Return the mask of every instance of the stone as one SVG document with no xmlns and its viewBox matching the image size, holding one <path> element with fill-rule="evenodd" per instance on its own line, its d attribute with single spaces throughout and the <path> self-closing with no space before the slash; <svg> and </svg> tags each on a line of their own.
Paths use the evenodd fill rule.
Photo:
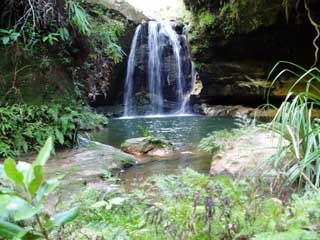
<svg viewBox="0 0 320 240">
<path fill-rule="evenodd" d="M 64 185 L 81 183 L 79 184 L 87 184 L 91 182 L 100 182 L 105 173 L 110 171 L 111 172 L 131 166 L 140 163 L 139 159 L 133 156 L 111 146 L 88 140 L 84 138 L 80 138 L 80 147 L 75 149 L 67 150 L 59 152 L 51 159 L 49 161 L 45 167 L 45 171 L 49 178 L 58 175 L 65 175 L 61 182 Z"/>
<path fill-rule="evenodd" d="M 247 107 L 240 105 L 214 105 L 212 106 L 204 103 L 202 104 L 197 104 L 193 105 L 193 112 L 200 114 L 206 115 L 212 117 L 240 117 L 263 119 L 272 119 L 275 115 L 277 110 L 273 109 L 261 109 L 249 107 Z"/>
<path fill-rule="evenodd" d="M 173 154 L 174 152 L 174 148 L 172 143 L 166 140 L 161 138 L 152 137 L 147 137 L 134 138 L 126 140 L 121 146 L 121 149 L 125 152 L 132 154 L 136 156 L 143 156 L 162 157 L 166 157 Z"/>
<path fill-rule="evenodd" d="M 211 166 L 210 175 L 228 175 L 234 177 L 247 177 L 255 175 L 255 176 L 260 175 L 269 168 L 272 169 L 271 165 L 267 161 L 271 156 L 277 152 L 277 149 L 279 138 L 275 133 L 260 128 L 256 128 L 242 136 L 238 138 L 225 149 L 217 154 L 213 156 L 213 160 Z"/>
</svg>

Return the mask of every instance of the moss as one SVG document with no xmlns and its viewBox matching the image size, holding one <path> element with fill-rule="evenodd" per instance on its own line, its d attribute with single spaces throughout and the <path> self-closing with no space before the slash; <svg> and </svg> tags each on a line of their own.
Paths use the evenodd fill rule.
<svg viewBox="0 0 320 240">
<path fill-rule="evenodd" d="M 264 26 L 270 26 L 276 22 L 282 9 L 282 0 L 275 0 L 271 1 L 259 0 L 255 1 L 247 0 L 241 0 L 229 2 L 223 2 L 223 4 L 212 3 L 212 1 L 202 1 L 200 4 L 198 1 L 184 0 L 188 8 L 192 13 L 191 21 L 191 25 L 189 33 L 189 40 L 191 44 L 193 55 L 202 54 L 209 48 L 219 40 L 223 39 L 227 40 L 231 37 L 237 34 L 246 34 Z"/>
</svg>

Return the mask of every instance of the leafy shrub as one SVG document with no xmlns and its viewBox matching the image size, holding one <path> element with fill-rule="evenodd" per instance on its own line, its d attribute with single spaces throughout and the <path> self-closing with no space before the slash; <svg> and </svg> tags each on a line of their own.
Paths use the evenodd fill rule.
<svg viewBox="0 0 320 240">
<path fill-rule="evenodd" d="M 281 105 L 275 117 L 272 122 L 271 129 L 279 134 L 280 138 L 278 152 L 272 159 L 275 167 L 282 173 L 293 183 L 298 182 L 300 186 L 305 186 L 316 188 L 320 188 L 320 119 L 314 116 L 314 106 L 320 107 L 320 90 L 319 86 L 320 82 L 320 71 L 317 67 L 309 70 L 303 68 L 295 64 L 287 62 L 279 62 L 270 73 L 274 73 L 280 64 L 288 64 L 296 70 L 292 70 L 287 68 L 281 71 L 276 77 L 272 83 L 273 84 L 287 72 L 298 78 L 298 79 L 291 88 L 285 100 Z M 306 84 L 305 92 L 297 93 L 295 97 L 293 93 L 295 88 L 301 82 Z"/>
<path fill-rule="evenodd" d="M 106 124 L 106 118 L 102 116 L 92 113 L 89 109 L 85 109 L 81 107 L 73 107 L 57 104 L 34 106 L 26 105 L 20 104 L 22 105 L 15 105 L 0 107 L 0 156 L 7 156 L 18 155 L 25 152 L 38 150 L 44 143 L 48 136 L 53 136 L 54 142 L 59 146 L 70 146 L 77 142 L 77 138 L 79 130 L 89 130 Z"/>
<path fill-rule="evenodd" d="M 266 194 L 262 195 L 261 186 L 256 188 L 253 184 L 245 181 L 234 181 L 228 178 L 220 177 L 211 178 L 188 169 L 181 175 L 159 176 L 153 177 L 146 183 L 130 193 L 126 193 L 116 190 L 107 193 L 92 190 L 88 190 L 77 196 L 69 205 L 79 205 L 82 215 L 64 229 L 62 235 L 64 239 L 81 239 L 94 238 L 117 239 L 221 239 L 229 240 L 234 239 L 264 239 L 278 239 L 282 236 L 288 236 L 285 239 L 305 239 L 315 240 L 319 238 L 317 227 L 320 217 L 319 213 L 320 196 L 319 192 L 309 192 L 303 197 L 295 195 L 292 201 L 285 206 L 283 202 Z M 298 231 L 300 235 L 295 235 Z"/>
<path fill-rule="evenodd" d="M 59 185 L 58 178 L 48 180 L 44 180 L 44 166 L 48 159 L 53 148 L 53 139 L 49 137 L 44 146 L 33 163 L 19 162 L 18 164 L 11 158 L 6 159 L 3 166 L 3 172 L 0 172 L 0 180 L 2 180 L 2 186 L 0 183 L 0 236 L 6 239 L 26 239 L 30 240 L 43 238 L 42 239 L 50 240 L 50 233 L 53 229 L 61 226 L 73 220 L 78 214 L 78 209 L 74 208 L 58 214 L 51 216 L 43 212 L 44 202 L 48 194 L 53 192 Z"/>
</svg>

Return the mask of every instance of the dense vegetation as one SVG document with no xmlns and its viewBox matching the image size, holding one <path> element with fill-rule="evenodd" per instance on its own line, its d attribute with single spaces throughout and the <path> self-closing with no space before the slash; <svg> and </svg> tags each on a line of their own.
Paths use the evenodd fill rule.
<svg viewBox="0 0 320 240">
<path fill-rule="evenodd" d="M 297 195 L 288 203 L 283 202 L 279 199 L 271 196 L 264 192 L 267 188 L 260 184 L 255 184 L 245 181 L 234 181 L 228 178 L 220 177 L 212 178 L 187 169 L 184 174 L 177 176 L 153 176 L 148 182 L 129 193 L 125 193 L 118 190 L 107 193 L 91 190 L 87 190 L 77 197 L 69 204 L 79 206 L 82 214 L 62 231 L 65 239 L 83 239 L 90 238 L 113 239 L 224 239 L 311 239 L 318 239 L 317 228 L 319 217 L 320 196 L 318 192 L 310 192 L 301 198 Z"/>
<path fill-rule="evenodd" d="M 59 104 L 42 105 L 38 106 L 20 105 L 16 104 L 3 107 L 0 107 L 0 156 L 10 156 L 19 155 L 26 152 L 38 150 L 44 143 L 49 136 L 52 136 L 57 147 L 66 146 L 71 146 L 77 142 L 79 130 L 90 130 L 104 126 L 107 122 L 105 117 L 95 114 L 88 109 L 80 106 L 66 106 Z"/>
<path fill-rule="evenodd" d="M 79 130 L 90 130 L 106 124 L 106 119 L 93 113 L 85 103 L 87 99 L 94 100 L 97 95 L 107 99 L 111 71 L 113 66 L 121 61 L 124 53 L 118 43 L 120 37 L 127 22 L 124 17 L 116 16 L 100 3 L 93 4 L 89 1 L 54 1 L 50 0 L 36 1 L 5 1 L 0 7 L 0 47 L 2 56 L 0 62 L 0 130 L 0 156 L 15 156 L 28 152 L 38 150 L 49 136 L 53 137 L 57 147 L 66 147 L 76 144 Z"/>
<path fill-rule="evenodd" d="M 0 167 L 0 238 L 11 239 L 188 239 L 257 240 L 316 240 L 320 238 L 320 121 L 314 110 L 320 106 L 320 70 L 316 66 L 308 69 L 286 62 L 279 62 L 271 72 L 271 76 L 276 75 L 271 86 L 291 73 L 297 80 L 271 123 L 263 126 L 279 135 L 279 150 L 265 163 L 272 166 L 272 179 L 266 179 L 256 175 L 254 179 L 232 179 L 220 176 L 212 177 L 187 169 L 180 175 L 156 175 L 142 183 L 129 185 L 129 191 L 124 191 L 117 178 L 107 171 L 103 183 L 109 186 L 100 190 L 86 187 L 55 205 L 62 212 L 55 214 L 44 206 L 51 206 L 59 187 L 59 181 L 63 176 L 47 180 L 44 173 L 44 166 L 53 150 L 53 145 L 57 148 L 70 147 L 77 143 L 79 131 L 94 129 L 107 123 L 107 119 L 94 113 L 84 102 L 100 96 L 107 98 L 112 67 L 121 61 L 124 53 L 118 43 L 119 38 L 123 33 L 127 20 L 97 3 L 87 0 L 61 0 L 17 1 L 5 0 L 0 7 L 0 50 L 4 50 L 4 58 L 0 60 L 1 71 L 0 76 L 0 157 L 8 157 Z M 278 0 L 270 2 L 261 0 L 256 1 L 242 0 L 236 1 L 184 0 L 188 8 L 193 11 L 190 40 L 194 53 L 202 53 L 213 41 L 212 37 L 202 37 L 209 32 L 215 32 L 214 36 L 227 40 L 241 33 L 247 33 L 274 23 L 280 13 L 284 12 L 288 19 L 293 8 L 288 1 Z M 250 126 L 238 130 L 215 132 L 210 134 L 200 142 L 199 149 L 215 154 L 223 150 L 245 132 L 250 132 Z M 17 162 L 10 157 L 41 150 L 33 163 Z M 141 134 L 146 137 L 155 145 L 163 144 L 162 139 L 151 137 L 147 128 L 140 126 Z M 304 0 L 304 9 L 309 15 L 309 19 L 320 36 L 319 25 L 314 22 L 308 6 L 309 1 Z M 297 83 L 305 83 L 304 92 L 294 92 Z M 285 181 L 285 186 L 276 186 L 278 178 Z M 318 49 L 315 53 L 315 66 L 318 59 Z M 279 70 L 279 64 L 285 64 L 285 68 Z M 287 185 L 294 194 L 288 193 Z"/>
<path fill-rule="evenodd" d="M 122 16 L 118 16 L 99 3 L 94 4 L 89 1 L 60 1 L 44 0 L 39 2 L 31 1 L 6 1 L 0 8 L 1 19 L 0 24 L 0 38 L 3 57 L 0 62 L 0 77 L 1 87 L 0 92 L 3 96 L 0 101 L 19 100 L 30 102 L 32 100 L 30 91 L 38 90 L 34 86 L 40 86 L 39 94 L 43 98 L 49 99 L 52 95 L 59 94 L 70 96 L 70 92 L 74 93 L 74 89 L 83 91 L 89 99 L 95 99 L 96 95 L 107 97 L 113 65 L 121 61 L 124 53 L 118 43 L 120 37 L 127 23 L 126 19 Z M 73 93 L 70 97 L 77 97 Z"/>
</svg>

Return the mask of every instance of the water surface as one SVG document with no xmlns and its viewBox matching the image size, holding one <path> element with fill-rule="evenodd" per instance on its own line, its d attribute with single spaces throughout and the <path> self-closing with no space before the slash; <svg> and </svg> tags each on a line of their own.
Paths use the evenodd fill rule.
<svg viewBox="0 0 320 240">
<path fill-rule="evenodd" d="M 121 143 L 130 138 L 141 137 L 142 133 L 141 128 L 148 129 L 151 136 L 162 136 L 169 140 L 176 146 L 177 152 L 173 157 L 160 159 L 154 158 L 149 162 L 141 165 L 134 166 L 124 171 L 121 177 L 124 182 L 134 182 L 142 180 L 155 174 L 174 174 L 179 173 L 188 167 L 203 173 L 208 173 L 210 168 L 211 160 L 210 154 L 199 152 L 197 146 L 202 138 L 206 136 L 211 132 L 226 129 L 237 128 L 236 121 L 231 118 L 196 116 L 170 116 L 164 117 L 160 116 L 133 118 L 111 119 L 107 128 L 94 134 L 94 140 L 120 148 Z"/>
</svg>

